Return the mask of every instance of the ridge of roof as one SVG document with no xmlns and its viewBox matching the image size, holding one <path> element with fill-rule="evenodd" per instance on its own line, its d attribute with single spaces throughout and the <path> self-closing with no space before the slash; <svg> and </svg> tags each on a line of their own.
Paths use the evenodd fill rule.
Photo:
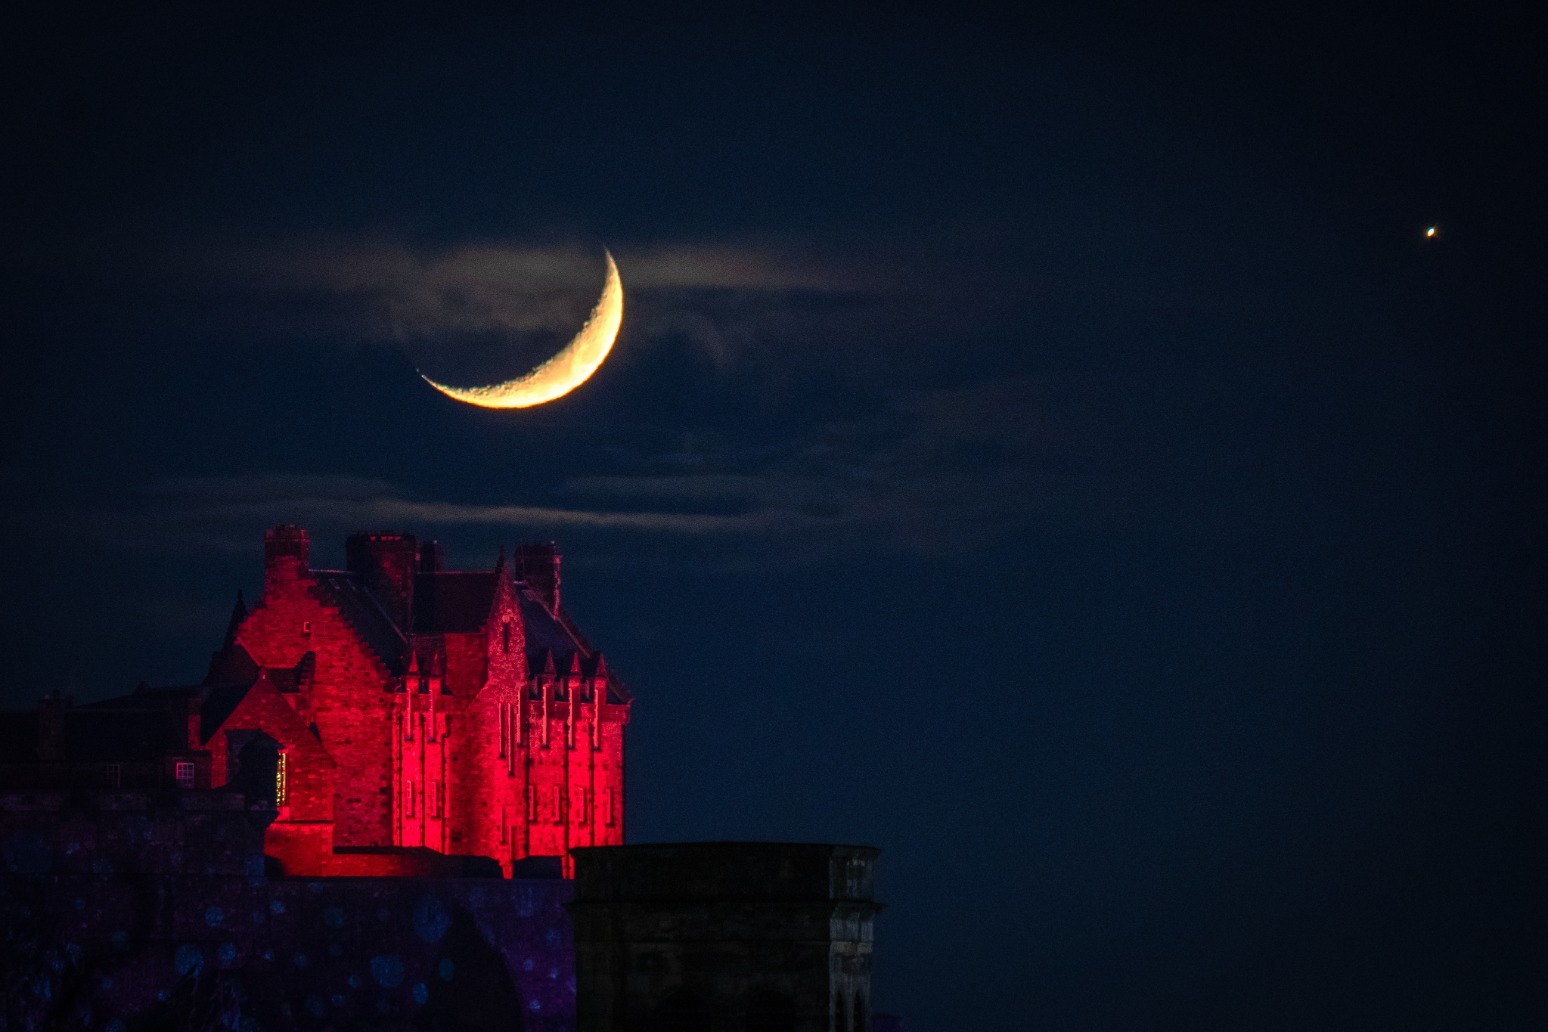
<svg viewBox="0 0 1548 1032">
<path fill-rule="evenodd" d="M 230 649 L 236 642 L 238 633 L 242 624 L 246 621 L 249 611 L 245 603 L 243 591 L 239 588 L 223 641 L 223 649 Z"/>
</svg>

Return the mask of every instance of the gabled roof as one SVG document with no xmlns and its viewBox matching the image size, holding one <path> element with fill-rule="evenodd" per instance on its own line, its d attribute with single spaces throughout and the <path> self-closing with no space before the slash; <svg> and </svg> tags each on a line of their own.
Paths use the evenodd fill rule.
<svg viewBox="0 0 1548 1032">
<path fill-rule="evenodd" d="M 365 589 L 356 575 L 345 571 L 311 571 L 324 600 L 338 609 L 345 620 L 356 632 L 363 642 L 394 676 L 404 673 L 407 644 L 404 637 L 372 595 Z"/>
<path fill-rule="evenodd" d="M 215 653 L 204 681 L 206 685 L 250 682 L 259 669 L 258 665 L 244 646 L 239 642 L 232 642 L 229 646 Z"/>
<path fill-rule="evenodd" d="M 451 633 L 473 633 L 482 629 L 492 606 L 496 581 L 495 573 L 488 571 L 420 573 L 415 577 L 413 633 L 431 635 Z"/>
<path fill-rule="evenodd" d="M 251 681 L 245 684 L 222 685 L 209 689 L 203 700 L 200 710 L 200 744 L 207 743 L 210 739 L 241 702 L 255 681 Z"/>
<path fill-rule="evenodd" d="M 489 571 L 420 573 L 415 577 L 413 633 L 417 635 L 435 635 L 453 633 L 477 633 L 483 629 L 493 604 L 498 573 Z M 518 607 L 522 618 L 530 669 L 542 669 L 546 654 L 552 656 L 557 669 L 567 669 L 572 657 L 579 656 L 584 670 L 591 666 L 591 650 L 563 617 L 552 614 L 534 592 L 517 584 Z"/>
<path fill-rule="evenodd" d="M 556 669 L 567 669 L 571 656 L 578 652 L 584 657 L 588 652 L 548 610 L 532 591 L 523 589 L 518 592 L 519 607 L 525 629 L 526 643 L 529 654 L 535 654 L 546 650 L 553 655 Z"/>
<path fill-rule="evenodd" d="M 486 625 L 501 577 L 510 576 L 504 555 L 493 571 L 440 571 L 415 573 L 410 627 L 400 629 L 356 574 L 348 571 L 312 570 L 321 598 L 338 609 L 349 624 L 392 675 L 401 676 L 408 666 L 410 649 L 405 635 L 422 636 L 480 633 Z M 577 657 L 584 676 L 595 676 L 599 657 L 562 611 L 550 611 L 534 590 L 517 580 L 515 588 L 525 635 L 529 668 L 540 669 L 550 656 L 557 669 L 567 670 Z M 628 702 L 628 693 L 616 686 L 609 696 L 618 702 Z M 277 680 L 275 685 L 283 691 L 291 690 Z M 220 678 L 228 683 L 249 678 Z M 271 670 L 271 678 L 281 673 Z"/>
</svg>

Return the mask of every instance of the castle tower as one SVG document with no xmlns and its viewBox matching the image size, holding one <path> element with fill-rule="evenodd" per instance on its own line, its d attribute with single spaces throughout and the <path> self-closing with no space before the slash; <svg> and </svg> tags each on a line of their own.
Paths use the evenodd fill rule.
<svg viewBox="0 0 1548 1032">
<path fill-rule="evenodd" d="M 346 542 L 347 571 L 311 569 L 309 535 L 299 527 L 282 526 L 265 533 L 264 593 L 250 611 L 239 605 L 202 691 L 234 704 L 203 708 L 204 736 L 240 744 L 263 734 L 283 761 L 293 820 L 278 819 L 286 869 L 294 873 L 373 873 L 372 850 L 410 849 L 495 859 L 508 876 L 517 862 L 532 856 L 567 858 L 569 848 L 623 842 L 623 746 L 631 699 L 560 606 L 558 550 L 552 545 L 524 546 L 490 570 L 446 571 L 438 544 L 403 534 L 355 534 Z M 311 799 L 325 785 L 330 799 Z M 253 705 L 235 705 L 253 691 Z"/>
<path fill-rule="evenodd" d="M 785 843 L 679 843 L 576 850 L 574 899 L 569 907 L 575 923 L 578 1032 L 629 1032 L 638 1028 L 779 1030 L 787 1032 L 869 1032 L 873 919 L 882 906 L 874 900 L 874 847 Z"/>
</svg>

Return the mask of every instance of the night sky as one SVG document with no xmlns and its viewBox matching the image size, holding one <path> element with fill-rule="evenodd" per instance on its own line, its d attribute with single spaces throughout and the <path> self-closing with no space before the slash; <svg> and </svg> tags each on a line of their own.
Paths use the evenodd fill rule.
<svg viewBox="0 0 1548 1032">
<path fill-rule="evenodd" d="M 12 12 L 1 44 L 7 187 L 0 199 L 8 394 L 3 410 L 5 705 L 28 706 L 56 687 L 85 699 L 200 678 L 239 588 L 258 592 L 263 528 L 292 521 L 312 530 L 314 565 L 341 566 L 348 532 L 396 529 L 442 540 L 451 566 L 490 568 L 501 544 L 557 539 L 568 607 L 637 697 L 629 742 L 630 840 L 777 839 L 873 843 L 882 849 L 875 1003 L 919 1032 L 1029 1029 L 1435 1029 L 1536 1027 L 1545 995 L 1540 852 L 1528 846 L 1543 809 L 1544 454 L 1533 440 L 1544 391 L 1541 27 L 1473 13 L 1220 12 L 1188 20 L 1155 8 L 1032 14 L 802 8 L 450 15 L 429 4 L 333 16 L 310 5 L 206 4 L 171 13 L 52 4 L 33 24 Z M 436 394 L 415 373 L 468 385 L 518 374 L 569 339 L 602 288 L 604 246 L 616 256 L 628 302 L 616 351 L 591 381 L 561 401 L 525 412 L 480 411 Z"/>
</svg>

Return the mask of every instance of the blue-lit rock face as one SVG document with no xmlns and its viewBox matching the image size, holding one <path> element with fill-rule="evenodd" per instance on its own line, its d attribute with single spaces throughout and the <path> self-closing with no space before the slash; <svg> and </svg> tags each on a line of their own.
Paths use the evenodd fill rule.
<svg viewBox="0 0 1548 1032">
<path fill-rule="evenodd" d="M 574 1028 L 574 959 L 567 903 L 572 884 L 562 880 L 359 878 L 292 880 L 255 876 L 246 849 L 261 848 L 261 830 L 243 810 L 162 813 L 151 805 L 134 812 L 135 835 L 122 836 L 114 813 L 65 813 L 63 801 L 17 803 L 0 794 L 0 925 L 10 930 L 0 951 L 0 1029 L 73 1027 L 89 1014 L 88 1028 L 177 1028 L 204 1021 L 229 1029 L 370 1028 L 378 1032 L 425 1027 L 557 1032 Z"/>
</svg>

